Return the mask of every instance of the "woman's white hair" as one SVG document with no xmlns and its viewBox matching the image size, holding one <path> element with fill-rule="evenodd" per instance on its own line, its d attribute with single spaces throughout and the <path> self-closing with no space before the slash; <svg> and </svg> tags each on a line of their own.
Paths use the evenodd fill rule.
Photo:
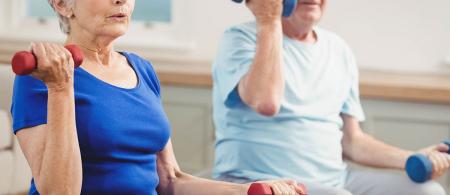
<svg viewBox="0 0 450 195">
<path fill-rule="evenodd" d="M 59 20 L 60 27 L 62 31 L 66 34 L 69 34 L 70 32 L 70 28 L 69 17 L 71 16 L 66 16 L 62 15 L 55 10 L 55 5 L 54 7 L 55 0 L 48 0 L 48 1 L 50 5 L 55 11 L 58 16 Z M 75 0 L 62 0 L 65 4 L 69 6 L 73 6 Z"/>
</svg>

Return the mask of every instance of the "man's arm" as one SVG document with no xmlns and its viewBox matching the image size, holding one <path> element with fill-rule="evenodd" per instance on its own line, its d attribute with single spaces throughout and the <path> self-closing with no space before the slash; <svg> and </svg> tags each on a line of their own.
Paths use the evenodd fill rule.
<svg viewBox="0 0 450 195">
<path fill-rule="evenodd" d="M 406 161 L 409 156 L 414 153 L 411 151 L 403 150 L 393 146 L 388 145 L 376 139 L 370 135 L 362 131 L 360 127 L 359 123 L 357 119 L 349 115 L 341 114 L 344 123 L 343 130 L 344 135 L 342 141 L 344 156 L 350 160 L 363 165 L 380 168 L 385 168 L 404 169 Z"/>
<path fill-rule="evenodd" d="M 388 168 L 404 170 L 407 159 L 414 153 L 421 153 L 427 156 L 431 161 L 433 168 L 432 178 L 434 179 L 443 175 L 450 167 L 450 155 L 445 153 L 450 149 L 446 144 L 440 144 L 431 146 L 420 150 L 416 152 L 404 150 L 384 143 L 367 134 L 361 130 L 359 123 L 356 118 L 345 114 L 341 115 L 344 123 L 343 130 L 344 135 L 342 141 L 344 157 L 357 163 L 368 166 L 380 168 Z"/>
<path fill-rule="evenodd" d="M 263 115 L 272 116 L 278 113 L 280 106 L 282 97 L 284 93 L 284 79 L 282 65 L 282 39 L 281 8 L 282 2 L 277 0 L 278 1 L 248 1 L 247 5 L 255 16 L 257 24 L 257 30 L 256 51 L 253 62 L 248 72 L 240 81 L 238 85 L 238 89 L 239 95 L 243 102 L 257 112 Z M 269 7 L 273 9 L 266 9 Z"/>
</svg>

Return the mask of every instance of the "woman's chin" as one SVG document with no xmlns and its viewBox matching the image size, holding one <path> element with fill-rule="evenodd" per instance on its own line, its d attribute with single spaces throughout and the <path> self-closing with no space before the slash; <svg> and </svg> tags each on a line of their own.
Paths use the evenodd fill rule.
<svg viewBox="0 0 450 195">
<path fill-rule="evenodd" d="M 128 28 L 124 27 L 117 27 L 113 28 L 107 28 L 102 30 L 99 34 L 99 35 L 103 36 L 107 36 L 115 38 L 118 38 L 126 34 Z"/>
</svg>

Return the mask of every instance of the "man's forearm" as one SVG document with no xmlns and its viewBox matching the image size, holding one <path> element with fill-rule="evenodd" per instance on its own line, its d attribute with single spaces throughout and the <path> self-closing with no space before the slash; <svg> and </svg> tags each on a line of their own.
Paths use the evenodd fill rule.
<svg viewBox="0 0 450 195">
<path fill-rule="evenodd" d="M 404 169 L 406 161 L 409 156 L 414 152 L 401 149 L 384 143 L 365 133 L 361 133 L 359 134 L 352 137 L 354 138 L 344 138 L 343 142 L 344 156 L 357 163 L 368 166 L 380 168 Z"/>
<path fill-rule="evenodd" d="M 279 104 L 281 98 L 284 93 L 284 80 L 282 62 L 282 35 L 283 37 L 281 21 L 275 21 L 272 23 L 258 24 L 258 30 L 256 51 L 253 62 L 249 71 L 243 78 L 239 86 L 239 93 L 244 102 L 254 109 L 258 111 L 258 106 L 272 103 Z"/>
</svg>

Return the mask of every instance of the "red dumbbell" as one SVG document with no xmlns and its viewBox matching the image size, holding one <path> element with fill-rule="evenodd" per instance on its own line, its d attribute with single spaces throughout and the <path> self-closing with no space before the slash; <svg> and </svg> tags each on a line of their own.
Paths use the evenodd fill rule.
<svg viewBox="0 0 450 195">
<path fill-rule="evenodd" d="M 37 67 L 36 57 L 35 56 L 32 52 L 26 51 L 21 51 L 16 53 L 12 59 L 12 66 L 13 72 L 17 74 L 18 75 L 27 75 L 34 71 Z M 82 64 L 84 56 L 81 50 L 78 46 L 74 45 L 68 45 L 64 47 L 71 53 L 74 63 L 75 68 L 80 66 Z"/>
<path fill-rule="evenodd" d="M 252 183 L 248 191 L 248 195 L 273 195 L 272 189 L 271 188 L 268 184 L 262 183 Z M 299 195 L 307 195 L 306 187 L 302 184 L 298 183 L 300 184 L 297 184 L 302 190 L 304 192 Z"/>
</svg>

